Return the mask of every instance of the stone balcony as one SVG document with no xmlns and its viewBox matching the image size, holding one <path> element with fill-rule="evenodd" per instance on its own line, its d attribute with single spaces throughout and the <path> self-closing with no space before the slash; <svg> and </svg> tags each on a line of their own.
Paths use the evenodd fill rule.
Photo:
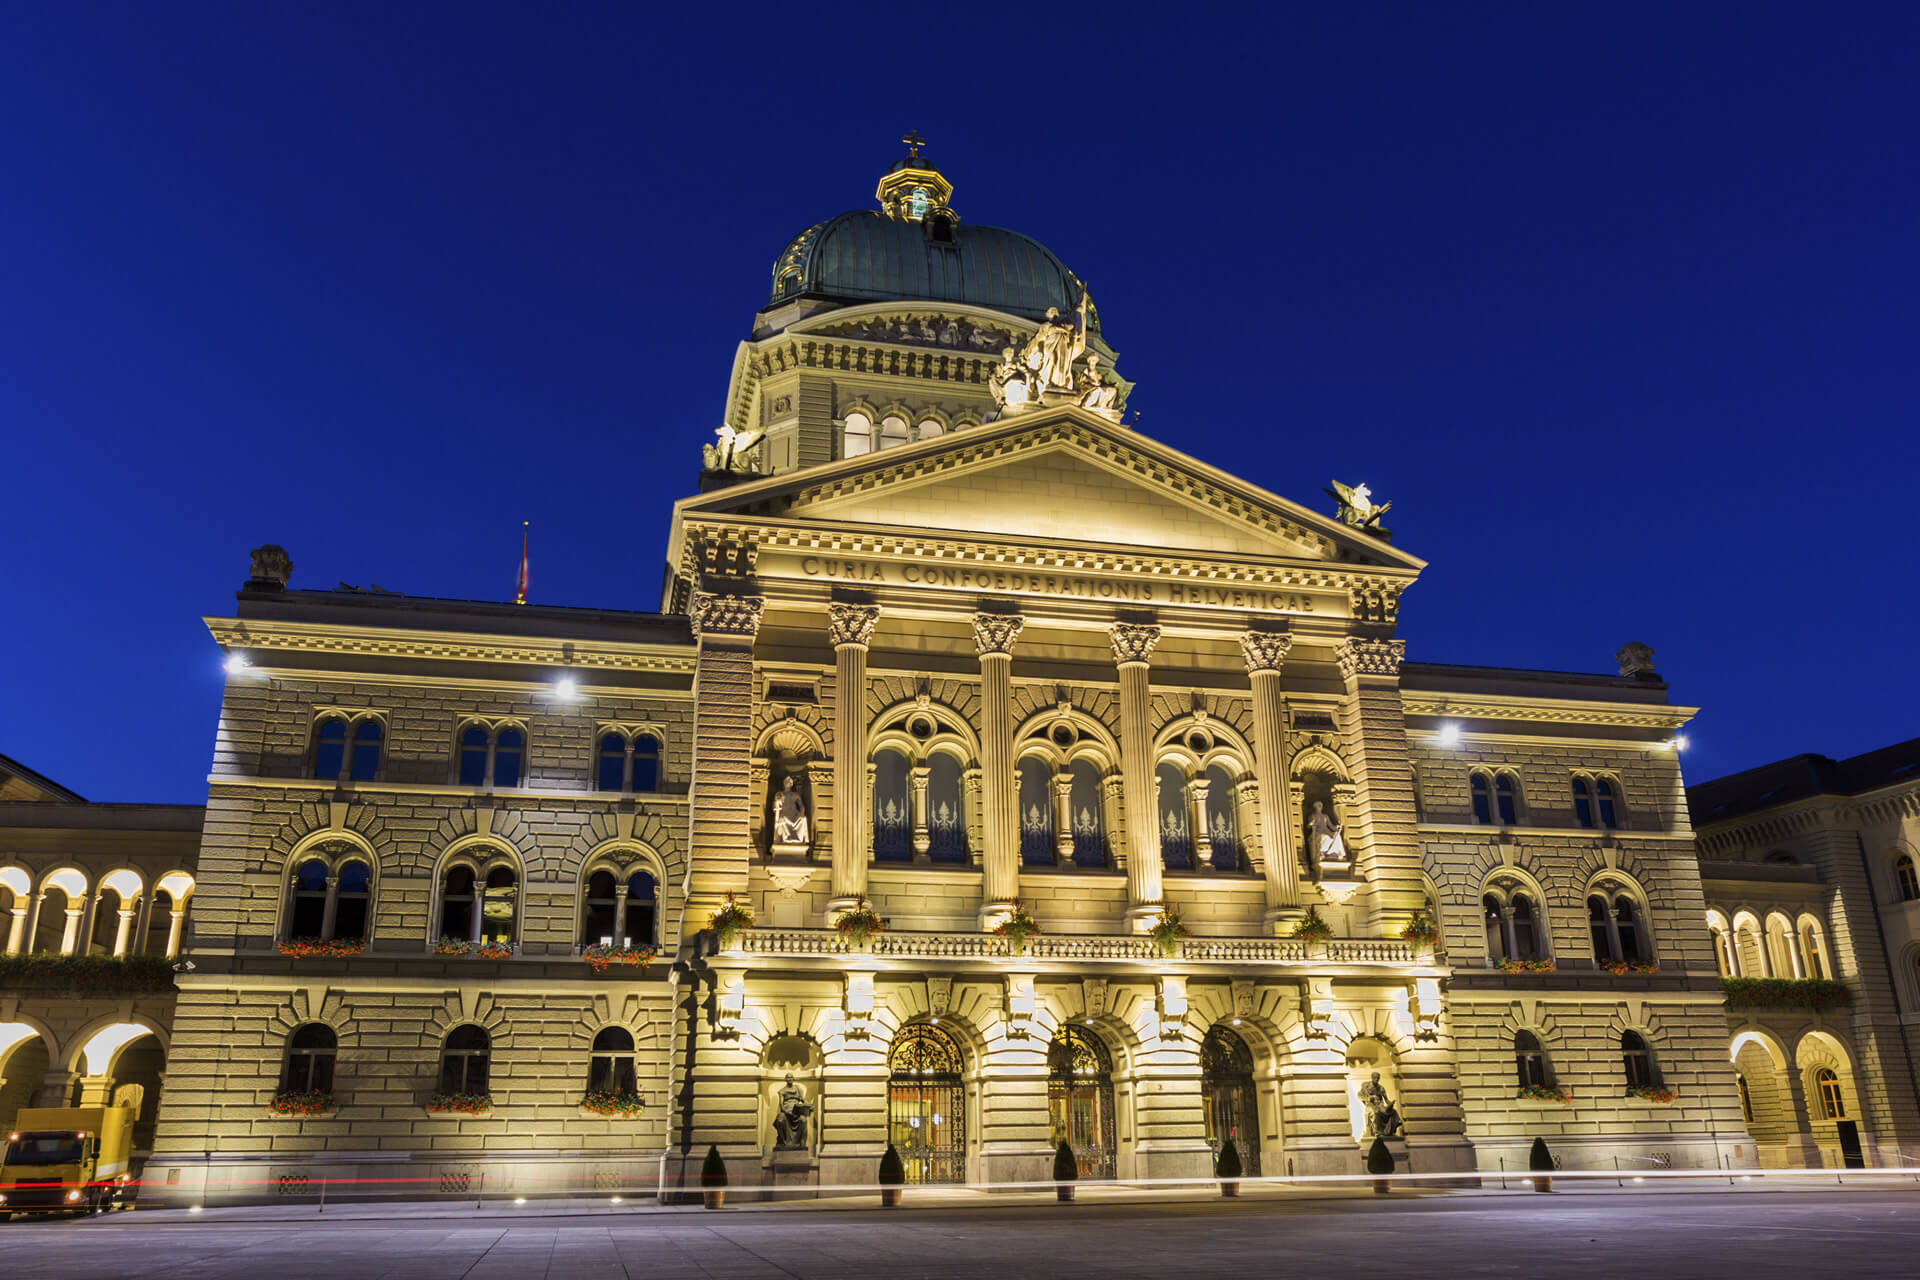
<svg viewBox="0 0 1920 1280">
<path fill-rule="evenodd" d="M 988 933 L 889 931 L 858 947 L 832 929 L 756 928 L 739 936 L 717 962 L 770 958 L 833 959 L 869 956 L 876 961 L 1018 961 L 1031 964 L 1107 962 L 1146 964 L 1203 964 L 1285 966 L 1321 969 L 1359 966 L 1386 967 L 1431 966 L 1431 961 L 1418 960 L 1407 942 L 1379 939 L 1336 939 L 1323 943 L 1277 938 L 1192 937 L 1182 941 L 1174 957 L 1164 959 L 1153 941 L 1142 935 L 1091 935 L 1041 934 L 1028 940 L 1023 950 L 1016 954 L 1010 939 Z"/>
</svg>

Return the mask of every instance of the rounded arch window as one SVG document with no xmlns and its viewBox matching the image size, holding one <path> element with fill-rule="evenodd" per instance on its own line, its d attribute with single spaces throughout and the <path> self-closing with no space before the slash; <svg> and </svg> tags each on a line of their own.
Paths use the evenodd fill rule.
<svg viewBox="0 0 1920 1280">
<path fill-rule="evenodd" d="M 1073 842 L 1073 863 L 1083 867 L 1103 867 L 1109 862 L 1105 828 L 1101 772 L 1091 759 L 1081 758 L 1072 762 L 1070 769 L 1069 815 Z"/>
<path fill-rule="evenodd" d="M 588 878 L 583 899 L 581 931 L 581 946 L 613 946 L 616 942 L 617 879 L 611 870 L 602 868 L 592 872 Z"/>
<path fill-rule="evenodd" d="M 1547 1060 L 1542 1044 L 1535 1034 L 1524 1029 L 1516 1031 L 1512 1042 L 1519 1088 L 1523 1092 L 1531 1088 L 1547 1088 L 1550 1083 L 1547 1070 Z"/>
<path fill-rule="evenodd" d="M 930 859 L 935 862 L 959 863 L 967 861 L 969 851 L 962 796 L 962 770 L 960 761 L 947 752 L 937 751 L 929 757 L 926 811 Z"/>
<path fill-rule="evenodd" d="M 1243 859 L 1233 776 L 1224 765 L 1214 764 L 1204 772 L 1207 785 L 1206 808 L 1207 830 L 1204 844 L 1214 870 L 1232 872 L 1241 870 Z"/>
<path fill-rule="evenodd" d="M 939 437 L 944 433 L 944 426 L 936 419 L 928 418 L 922 420 L 918 425 L 918 438 L 924 440 Z"/>
<path fill-rule="evenodd" d="M 1635 1030 L 1622 1031 L 1620 1042 L 1624 1077 L 1628 1089 L 1649 1089 L 1657 1086 L 1657 1076 L 1652 1052 L 1645 1038 Z"/>
<path fill-rule="evenodd" d="M 911 1023 L 900 1028 L 888 1053 L 888 1138 L 901 1157 L 907 1182 L 912 1184 L 964 1182 L 965 1175 L 965 1094 L 961 1055 L 951 1036 L 930 1023 Z"/>
<path fill-rule="evenodd" d="M 287 933 L 288 938 L 318 938 L 322 936 L 328 887 L 328 870 L 326 862 L 319 858 L 311 858 L 302 862 L 295 871 L 291 894 L 291 910 Z"/>
<path fill-rule="evenodd" d="M 1112 1178 L 1117 1168 L 1111 1057 L 1105 1045 L 1092 1032 L 1076 1026 L 1060 1027 L 1048 1049 L 1048 1100 L 1053 1142 L 1065 1142 L 1073 1153 L 1080 1177 Z"/>
<path fill-rule="evenodd" d="M 658 908 L 656 879 L 649 871 L 638 871 L 628 876 L 623 945 L 630 947 L 653 948 L 656 943 Z"/>
<path fill-rule="evenodd" d="M 472 867 L 459 865 L 447 870 L 442 881 L 441 937 L 445 941 L 466 941 L 473 935 L 476 918 L 476 876 Z"/>
<path fill-rule="evenodd" d="M 313 777 L 322 780 L 334 780 L 339 778 L 345 766 L 348 729 L 346 718 L 331 715 L 318 725 L 314 736 Z"/>
<path fill-rule="evenodd" d="M 850 458 L 863 455 L 872 451 L 874 447 L 873 423 L 868 415 L 857 411 L 846 415 L 843 433 L 843 457 Z"/>
<path fill-rule="evenodd" d="M 883 450 L 906 444 L 909 439 L 908 425 L 905 419 L 897 415 L 888 415 L 881 421 L 878 447 Z"/>
<path fill-rule="evenodd" d="M 1057 860 L 1057 844 L 1054 820 L 1054 800 L 1051 769 L 1046 761 L 1033 755 L 1020 760 L 1017 767 L 1018 791 L 1018 824 L 1022 864 L 1033 866 L 1053 866 Z"/>
<path fill-rule="evenodd" d="M 635 1042 L 631 1033 L 622 1027 L 611 1026 L 602 1029 L 595 1036 L 591 1046 L 588 1087 L 590 1091 L 618 1094 L 637 1092 Z"/>
<path fill-rule="evenodd" d="M 1815 1079 L 1823 1117 L 1830 1120 L 1837 1120 L 1845 1117 L 1845 1106 L 1840 1082 L 1836 1072 L 1830 1068 L 1824 1067 L 1817 1070 Z"/>
<path fill-rule="evenodd" d="M 937 1027 L 926 1023 L 912 1023 L 900 1029 L 890 1049 L 888 1060 L 890 1073 L 896 1076 L 960 1076 L 962 1072 L 962 1057 L 952 1037 Z"/>
<path fill-rule="evenodd" d="M 1171 761 L 1161 761 L 1156 769 L 1157 797 L 1157 813 L 1163 865 L 1168 869 L 1187 870 L 1194 866 L 1194 847 L 1187 780 L 1179 765 Z"/>
<path fill-rule="evenodd" d="M 338 871 L 334 925 L 331 936 L 337 939 L 364 939 L 368 933 L 371 877 L 371 868 L 368 863 L 355 859 L 343 863 Z"/>
<path fill-rule="evenodd" d="M 497 864 L 486 873 L 482 899 L 480 937 L 481 941 L 501 945 L 511 945 L 514 939 L 517 916 L 518 887 L 517 876 L 511 867 Z"/>
<path fill-rule="evenodd" d="M 910 763 L 904 752 L 892 749 L 882 749 L 875 754 L 873 776 L 872 857 L 878 861 L 907 861 L 913 857 Z"/>
<path fill-rule="evenodd" d="M 1912 856 L 1903 853 L 1895 861 L 1895 874 L 1899 896 L 1904 901 L 1920 900 L 1920 872 L 1916 872 L 1916 865 Z"/>
<path fill-rule="evenodd" d="M 439 1088 L 442 1094 L 485 1094 L 489 1093 L 490 1038 L 485 1029 L 475 1024 L 463 1024 L 450 1031 L 443 1047 Z"/>
<path fill-rule="evenodd" d="M 327 1024 L 309 1023 L 295 1029 L 288 1039 L 287 1055 L 281 1082 L 281 1090 L 288 1093 L 331 1092 L 333 1087 L 337 1040 L 335 1032 Z"/>
<path fill-rule="evenodd" d="M 627 739 L 620 733 L 610 732 L 602 735 L 599 744 L 597 788 L 603 791 L 621 791 L 624 787 L 626 763 Z"/>
<path fill-rule="evenodd" d="M 1248 1176 L 1260 1176 L 1259 1160 L 1260 1150 L 1257 1095 L 1254 1084 L 1252 1056 L 1243 1038 L 1224 1025 L 1214 1025 L 1201 1042 L 1199 1057 L 1202 1076 L 1203 1109 L 1207 1140 L 1217 1157 L 1225 1142 L 1232 1139 L 1241 1158 L 1243 1170 Z"/>
<path fill-rule="evenodd" d="M 1470 775 L 1470 790 L 1473 816 L 1476 824 L 1483 825 L 1491 825 L 1493 821 L 1490 780 L 1485 773 L 1475 772 Z"/>
</svg>

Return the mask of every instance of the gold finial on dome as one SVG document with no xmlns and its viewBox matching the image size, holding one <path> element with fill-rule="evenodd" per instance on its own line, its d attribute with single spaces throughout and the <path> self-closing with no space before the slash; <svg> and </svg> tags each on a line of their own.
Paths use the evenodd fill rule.
<svg viewBox="0 0 1920 1280">
<path fill-rule="evenodd" d="M 879 181 L 875 196 L 888 218 L 917 222 L 942 220 L 948 229 L 959 220 L 949 205 L 953 187 L 920 151 L 926 140 L 916 130 L 908 130 L 901 140 L 909 149 L 907 156 L 893 164 Z"/>
</svg>

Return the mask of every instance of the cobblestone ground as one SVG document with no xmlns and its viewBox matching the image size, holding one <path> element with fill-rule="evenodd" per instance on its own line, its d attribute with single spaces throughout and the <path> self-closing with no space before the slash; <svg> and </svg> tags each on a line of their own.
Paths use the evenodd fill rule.
<svg viewBox="0 0 1920 1280">
<path fill-rule="evenodd" d="M 0 1226 L 0 1275 L 12 1280 L 112 1276 L 277 1279 L 395 1277 L 404 1280 L 568 1280 L 792 1277 L 801 1280 L 864 1280 L 868 1277 L 1182 1277 L 1563 1276 L 1712 1276 L 1727 1280 L 1773 1275 L 1913 1276 L 1920 1256 L 1920 1191 L 1690 1191 L 1563 1196 L 1434 1194 L 1380 1201 L 1368 1198 L 1002 1205 L 830 1210 L 597 1209 L 570 1215 L 539 1207 L 495 1206 L 453 1217 L 441 1206 L 359 1206 L 340 1217 L 287 1219 L 241 1210 L 226 1218 L 146 1211 L 82 1221 L 24 1220 Z"/>
</svg>

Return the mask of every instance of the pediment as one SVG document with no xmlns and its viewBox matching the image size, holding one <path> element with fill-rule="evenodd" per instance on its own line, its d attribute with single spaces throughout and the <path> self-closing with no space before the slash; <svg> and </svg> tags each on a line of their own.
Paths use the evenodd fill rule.
<svg viewBox="0 0 1920 1280">
<path fill-rule="evenodd" d="M 760 515 L 784 522 L 951 535 L 1007 543 L 1087 544 L 1195 556 L 1337 562 L 1417 569 L 1424 563 L 1375 539 L 1092 414 L 1068 408 L 996 422 L 954 434 L 731 488 L 682 504 L 682 515 Z"/>
</svg>

